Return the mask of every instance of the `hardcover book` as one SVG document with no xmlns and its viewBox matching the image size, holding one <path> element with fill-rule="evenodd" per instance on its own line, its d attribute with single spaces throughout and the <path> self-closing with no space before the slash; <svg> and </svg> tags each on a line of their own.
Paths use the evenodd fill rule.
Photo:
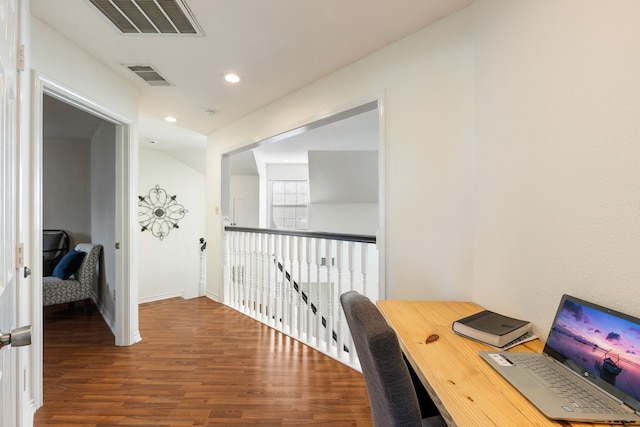
<svg viewBox="0 0 640 427">
<path fill-rule="evenodd" d="M 531 326 L 530 322 L 509 317 L 487 310 L 483 311 L 455 321 L 452 326 L 453 331 L 458 334 L 490 345 L 496 347 L 503 347 L 528 332 Z"/>
</svg>

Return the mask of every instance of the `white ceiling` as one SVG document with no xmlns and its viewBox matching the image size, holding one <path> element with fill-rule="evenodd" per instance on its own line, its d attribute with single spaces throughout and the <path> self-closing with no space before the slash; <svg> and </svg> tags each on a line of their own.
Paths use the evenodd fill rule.
<svg viewBox="0 0 640 427">
<path fill-rule="evenodd" d="M 43 139 L 50 139 L 69 138 L 78 139 L 89 139 L 94 135 L 102 119 L 88 113 L 50 96 L 46 95 L 43 98 Z"/>
<path fill-rule="evenodd" d="M 206 142 L 204 136 L 244 116 L 422 28 L 437 20 L 470 4 L 474 0 L 184 0 L 204 33 L 204 37 L 167 35 L 123 35 L 87 0 L 30 0 L 32 15 L 62 34 L 117 73 L 137 86 L 140 92 L 140 117 L 139 132 L 142 142 L 156 140 L 155 148 L 171 147 L 202 148 Z M 174 86 L 168 87 L 151 87 L 122 64 L 151 64 Z M 222 79 L 223 73 L 236 72 L 243 80 L 233 86 Z M 172 126 L 162 120 L 168 115 L 174 115 L 180 121 Z M 212 115 L 205 114 L 204 109 L 212 109 L 217 112 Z"/>
<path fill-rule="evenodd" d="M 378 117 L 378 110 L 374 108 L 355 115 L 330 122 L 295 135 L 279 140 L 275 143 L 265 142 L 230 156 L 230 175 L 258 175 L 257 164 L 308 164 L 308 151 L 377 151 L 379 142 L 378 132 L 379 128 Z"/>
<path fill-rule="evenodd" d="M 331 122 L 315 128 L 307 130 L 299 134 L 274 143 L 262 144 L 253 150 L 265 164 L 276 163 L 286 155 L 287 163 L 308 163 L 307 151 L 318 151 L 325 150 L 334 151 L 345 150 L 349 151 L 360 150 L 378 150 L 379 139 L 378 134 L 378 110 L 374 108 L 356 115 Z"/>
</svg>

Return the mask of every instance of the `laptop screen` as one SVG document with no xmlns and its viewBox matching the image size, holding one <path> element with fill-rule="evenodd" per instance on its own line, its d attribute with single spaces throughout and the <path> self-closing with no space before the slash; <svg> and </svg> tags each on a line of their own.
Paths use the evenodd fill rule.
<svg viewBox="0 0 640 427">
<path fill-rule="evenodd" d="M 640 319 L 564 294 L 561 301 L 544 348 L 544 352 L 567 366 L 636 410 L 640 410 Z"/>
</svg>

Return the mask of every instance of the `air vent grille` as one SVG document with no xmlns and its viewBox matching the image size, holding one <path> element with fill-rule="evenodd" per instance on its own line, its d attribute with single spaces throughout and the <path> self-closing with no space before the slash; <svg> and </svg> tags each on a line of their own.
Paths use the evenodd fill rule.
<svg viewBox="0 0 640 427">
<path fill-rule="evenodd" d="M 92 4 L 124 34 L 156 34 L 179 35 L 202 35 L 195 20 L 183 0 L 89 0 Z"/>
<path fill-rule="evenodd" d="M 125 65 L 127 68 L 136 74 L 151 86 L 172 86 L 172 84 L 168 81 L 156 70 L 152 66 L 148 65 Z"/>
</svg>

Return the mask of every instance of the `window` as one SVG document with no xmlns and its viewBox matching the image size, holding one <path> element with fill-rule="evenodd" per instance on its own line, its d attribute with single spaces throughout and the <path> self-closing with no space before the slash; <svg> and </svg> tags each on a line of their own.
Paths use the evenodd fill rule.
<svg viewBox="0 0 640 427">
<path fill-rule="evenodd" d="M 304 180 L 270 180 L 271 207 L 271 227 L 276 229 L 297 230 L 307 230 L 308 226 L 308 204 L 309 200 L 308 181 Z"/>
</svg>

